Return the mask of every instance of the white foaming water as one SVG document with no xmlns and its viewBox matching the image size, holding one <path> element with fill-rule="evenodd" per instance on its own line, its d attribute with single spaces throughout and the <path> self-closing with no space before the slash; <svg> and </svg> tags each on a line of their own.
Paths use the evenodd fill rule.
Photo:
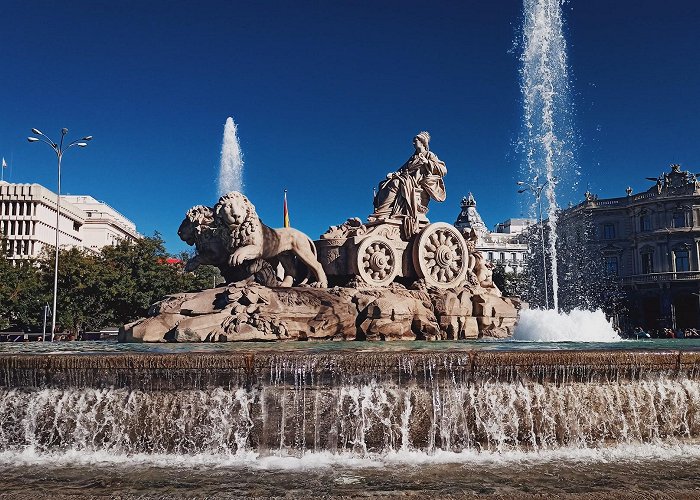
<svg viewBox="0 0 700 500">
<path fill-rule="evenodd" d="M 0 464 L 16 466 L 48 465 L 53 466 L 104 466 L 192 468 L 205 467 L 282 471 L 308 470 L 340 467 L 349 469 L 378 468 L 394 465 L 405 466 L 417 466 L 446 464 L 495 465 L 573 462 L 589 463 L 612 462 L 638 462 L 700 459 L 700 443 L 646 443 L 642 444 L 620 444 L 605 448 L 563 448 L 550 450 L 497 452 L 468 450 L 459 453 L 439 450 L 430 453 L 414 450 L 408 450 L 359 456 L 353 453 L 309 452 L 298 457 L 283 454 L 263 456 L 253 452 L 233 455 L 213 454 L 178 455 L 174 454 L 117 454 L 104 451 L 83 451 L 69 450 L 57 452 L 39 452 L 30 448 L 19 451 L 0 451 Z"/>
<path fill-rule="evenodd" d="M 554 310 L 527 309 L 522 311 L 519 316 L 519 320 L 512 340 L 542 342 L 617 342 L 622 341 L 606 318 L 602 310 L 589 311 L 575 309 L 568 313 L 559 313 Z"/>
<path fill-rule="evenodd" d="M 218 193 L 220 197 L 228 192 L 235 191 L 243 192 L 243 157 L 237 133 L 237 127 L 232 118 L 228 117 L 225 124 L 221 153 L 220 166 L 218 184 Z"/>
<path fill-rule="evenodd" d="M 570 119 L 573 107 L 570 98 L 567 63 L 566 42 L 563 32 L 561 0 L 524 0 L 523 49 L 521 75 L 521 87 L 524 108 L 522 145 L 525 149 L 526 157 L 523 175 L 537 185 L 548 183 L 544 191 L 549 229 L 548 242 L 550 262 L 549 275 L 552 283 L 553 309 L 559 310 L 556 235 L 558 207 L 554 184 L 569 180 L 570 168 L 573 164 L 573 153 L 570 143 L 574 141 Z"/>
</svg>

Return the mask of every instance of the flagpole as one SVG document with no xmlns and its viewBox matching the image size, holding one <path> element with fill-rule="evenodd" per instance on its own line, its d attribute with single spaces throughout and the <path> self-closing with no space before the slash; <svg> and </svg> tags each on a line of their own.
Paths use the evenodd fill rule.
<svg viewBox="0 0 700 500">
<path fill-rule="evenodd" d="M 283 227 L 288 228 L 286 227 L 290 227 L 289 218 L 287 199 L 287 189 L 284 189 L 284 193 L 283 214 Z"/>
</svg>

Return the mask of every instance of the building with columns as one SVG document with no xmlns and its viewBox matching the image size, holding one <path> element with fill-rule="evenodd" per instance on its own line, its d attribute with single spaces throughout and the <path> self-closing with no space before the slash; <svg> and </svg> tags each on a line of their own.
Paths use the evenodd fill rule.
<svg viewBox="0 0 700 500">
<path fill-rule="evenodd" d="M 15 184 L 2 181 L 0 185 L 0 227 L 9 259 L 16 260 L 37 258 L 45 247 L 55 248 L 57 195 L 39 184 Z M 123 239 L 134 239 L 140 237 L 133 223 L 111 207 L 88 196 L 61 196 L 61 206 L 59 224 L 59 243 L 61 247 L 79 247 L 96 251 L 107 245 L 112 245 Z"/>
<path fill-rule="evenodd" d="M 461 210 L 454 225 L 462 232 L 465 238 L 469 238 L 471 231 L 475 230 L 477 237 L 476 250 L 482 252 L 487 261 L 497 264 L 502 264 L 507 272 L 521 272 L 525 265 L 528 248 L 527 241 L 523 238 L 522 233 L 526 228 L 535 223 L 534 219 L 509 219 L 496 225 L 493 231 L 489 230 L 477 210 L 475 197 L 470 192 L 467 197 L 463 197 L 461 203 Z"/>
<path fill-rule="evenodd" d="M 695 174 L 681 170 L 680 165 L 672 165 L 670 171 L 649 179 L 655 184 L 644 192 L 635 195 L 629 187 L 624 197 L 601 199 L 587 192 L 583 202 L 562 212 L 559 217 L 558 227 L 565 242 L 571 245 L 585 245 L 586 250 L 603 259 L 605 271 L 618 277 L 620 283 L 627 292 L 631 303 L 629 326 L 641 326 L 647 328 L 687 328 L 700 327 L 700 185 Z"/>
</svg>

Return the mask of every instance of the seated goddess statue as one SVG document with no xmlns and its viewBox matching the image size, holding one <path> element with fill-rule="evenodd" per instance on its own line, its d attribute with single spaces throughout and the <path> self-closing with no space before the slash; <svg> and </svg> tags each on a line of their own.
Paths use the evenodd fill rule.
<svg viewBox="0 0 700 500">
<path fill-rule="evenodd" d="M 370 221 L 384 220 L 390 218 L 402 218 L 405 236 L 410 237 L 419 231 L 419 221 L 427 221 L 425 215 L 430 198 L 440 202 L 445 200 L 446 194 L 443 178 L 447 171 L 445 164 L 429 149 L 430 134 L 424 131 L 419 133 L 412 141 L 416 151 L 409 159 L 397 172 L 389 173 L 385 180 L 381 181 L 378 187 L 378 191 L 374 199 L 374 213 L 369 217 Z"/>
</svg>

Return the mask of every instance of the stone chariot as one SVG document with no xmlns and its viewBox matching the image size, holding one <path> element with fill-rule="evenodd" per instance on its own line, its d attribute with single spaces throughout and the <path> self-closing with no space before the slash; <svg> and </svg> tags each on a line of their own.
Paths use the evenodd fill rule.
<svg viewBox="0 0 700 500">
<path fill-rule="evenodd" d="M 398 218 L 363 223 L 358 219 L 351 219 L 342 225 L 331 229 L 315 242 L 319 259 L 330 281 L 340 282 L 354 278 L 369 286 L 380 287 L 387 286 L 397 278 L 412 282 L 422 279 L 427 286 L 442 288 L 455 288 L 463 284 L 467 276 L 469 257 L 467 244 L 459 231 L 452 225 L 443 222 L 431 223 L 421 220 L 417 234 L 407 236 L 403 230 L 403 220 Z"/>
<path fill-rule="evenodd" d="M 422 131 L 413 140 L 415 152 L 398 171 L 389 173 L 379 184 L 374 200 L 374 212 L 365 224 L 358 218 L 350 219 L 339 226 L 332 226 L 316 243 L 318 258 L 330 280 L 340 282 L 354 278 L 368 286 L 383 287 L 398 279 L 408 283 L 423 279 L 426 286 L 442 288 L 455 288 L 463 284 L 468 275 L 470 261 L 467 243 L 458 229 L 444 222 L 430 223 L 426 216 L 429 200 L 443 201 L 446 195 L 443 178 L 447 171 L 445 165 L 429 148 L 430 135 Z"/>
</svg>

